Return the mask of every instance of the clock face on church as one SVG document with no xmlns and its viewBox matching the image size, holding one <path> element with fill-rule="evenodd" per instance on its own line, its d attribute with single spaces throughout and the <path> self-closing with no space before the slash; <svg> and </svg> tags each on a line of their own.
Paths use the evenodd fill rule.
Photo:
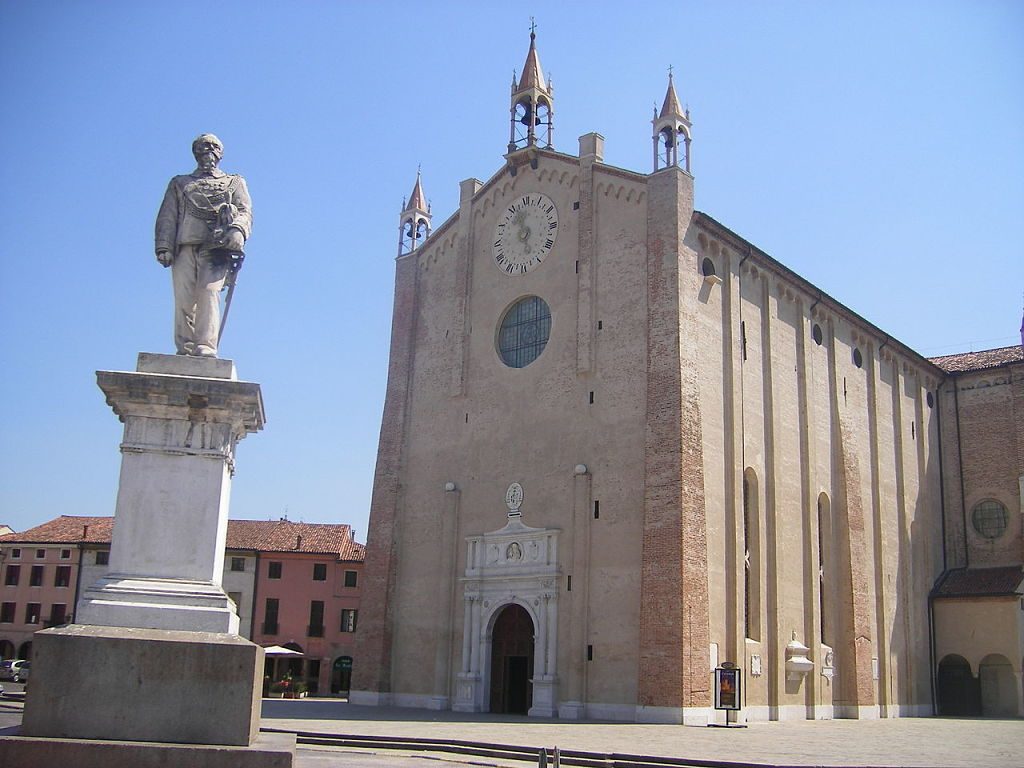
<svg viewBox="0 0 1024 768">
<path fill-rule="evenodd" d="M 554 246 L 558 231 L 558 214 L 554 204 L 547 196 L 539 193 L 528 193 L 512 201 L 500 217 L 495 228 L 493 248 L 493 258 L 498 268 L 510 275 L 525 274 L 542 263 Z"/>
</svg>

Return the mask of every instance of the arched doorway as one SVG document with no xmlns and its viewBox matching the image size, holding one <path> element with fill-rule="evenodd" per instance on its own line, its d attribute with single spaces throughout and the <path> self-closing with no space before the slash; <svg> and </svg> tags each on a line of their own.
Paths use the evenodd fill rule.
<svg viewBox="0 0 1024 768">
<path fill-rule="evenodd" d="M 534 660 L 534 624 L 529 614 L 521 605 L 509 604 L 502 609 L 496 619 L 492 631 L 490 681 L 490 712 L 495 713 L 527 714 L 532 702 L 532 683 Z"/>
<path fill-rule="evenodd" d="M 16 658 L 20 659 L 31 660 L 32 646 L 32 641 L 26 641 L 20 645 L 18 654 Z"/>
<path fill-rule="evenodd" d="M 0 660 L 14 659 L 14 645 L 10 641 L 4 640 L 0 640 Z"/>
<path fill-rule="evenodd" d="M 979 674 L 981 714 L 986 717 L 1013 717 L 1017 715 L 1017 702 L 1018 694 L 1016 680 L 1010 661 L 1002 654 L 991 654 L 983 658 L 979 666 Z"/>
<path fill-rule="evenodd" d="M 340 694 L 347 695 L 350 690 L 353 661 L 352 656 L 340 656 L 333 662 L 330 690 L 332 694 Z"/>
<path fill-rule="evenodd" d="M 951 653 L 941 660 L 938 667 L 938 692 L 939 714 L 946 716 L 981 716 L 981 698 L 979 680 L 972 675 L 970 665 L 964 657 Z"/>
</svg>

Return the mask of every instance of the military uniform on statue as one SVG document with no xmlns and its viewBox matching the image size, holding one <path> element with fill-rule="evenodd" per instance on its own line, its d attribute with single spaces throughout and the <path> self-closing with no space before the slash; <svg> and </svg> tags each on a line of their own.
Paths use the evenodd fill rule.
<svg viewBox="0 0 1024 768">
<path fill-rule="evenodd" d="M 198 166 L 191 174 L 175 176 L 170 182 L 156 219 L 155 246 L 157 259 L 162 265 L 171 267 L 175 301 L 174 332 L 177 354 L 210 357 L 217 355 L 221 321 L 218 295 L 233 269 L 237 269 L 243 257 L 243 248 L 252 228 L 251 202 L 245 181 L 240 175 L 228 174 L 217 167 L 223 153 L 223 145 L 214 134 L 202 134 L 193 143 L 192 149 Z"/>
</svg>

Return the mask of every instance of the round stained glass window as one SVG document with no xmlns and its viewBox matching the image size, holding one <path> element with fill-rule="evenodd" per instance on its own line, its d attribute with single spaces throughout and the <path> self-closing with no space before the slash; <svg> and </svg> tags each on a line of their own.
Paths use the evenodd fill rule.
<svg viewBox="0 0 1024 768">
<path fill-rule="evenodd" d="M 519 300 L 508 309 L 501 321 L 498 333 L 497 346 L 500 357 L 507 366 L 515 368 L 522 368 L 533 362 L 543 351 L 548 341 L 551 328 L 551 316 L 549 307 L 540 297 L 530 296 Z"/>
<path fill-rule="evenodd" d="M 975 529 L 980 535 L 988 539 L 996 539 L 1003 535 L 1008 525 L 1008 517 L 1006 508 L 999 501 L 987 500 L 981 502 L 974 507 L 972 514 L 972 522 Z"/>
</svg>

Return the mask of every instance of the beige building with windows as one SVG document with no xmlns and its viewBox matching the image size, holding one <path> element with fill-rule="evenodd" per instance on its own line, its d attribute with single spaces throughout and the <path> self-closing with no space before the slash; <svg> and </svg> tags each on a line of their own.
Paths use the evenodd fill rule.
<svg viewBox="0 0 1024 768">
<path fill-rule="evenodd" d="M 990 654 L 999 655 L 1000 704 L 1022 714 L 1020 477 L 1024 475 L 1024 363 L 1019 346 L 1007 352 L 1000 399 L 1006 443 L 981 442 L 1002 461 L 974 474 L 947 449 L 953 422 L 975 396 L 962 391 L 973 379 L 920 356 L 708 215 L 694 210 L 690 112 L 681 108 L 671 76 L 662 106 L 652 121 L 653 169 L 645 174 L 606 165 L 600 134 L 585 134 L 572 155 L 553 148 L 554 99 L 532 37 L 526 65 L 512 88 L 510 137 L 503 163 L 489 181 L 464 180 L 458 210 L 435 229 L 419 178 L 401 214 L 389 375 L 370 518 L 363 613 L 352 701 L 446 709 L 684 723 L 724 722 L 713 706 L 712 671 L 728 661 L 742 670 L 741 720 L 928 715 L 937 707 L 938 652 L 961 654 L 975 680 Z M 944 594 L 950 571 L 1007 568 L 997 596 Z M 999 615 L 1000 639 L 955 636 L 961 620 Z M 964 458 L 975 450 L 968 417 L 958 427 Z"/>
</svg>

